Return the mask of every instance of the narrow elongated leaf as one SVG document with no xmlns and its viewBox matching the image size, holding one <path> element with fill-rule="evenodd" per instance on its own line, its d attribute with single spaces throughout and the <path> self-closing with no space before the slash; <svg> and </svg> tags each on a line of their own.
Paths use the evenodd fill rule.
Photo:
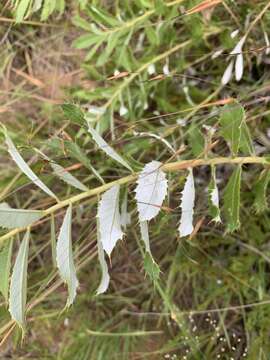
<svg viewBox="0 0 270 360">
<path fill-rule="evenodd" d="M 126 161 L 111 147 L 108 144 L 97 132 L 95 129 L 94 129 L 89 125 L 88 129 L 93 138 L 93 139 L 101 150 L 102 150 L 110 157 L 125 167 L 129 170 L 132 171 L 132 169 Z"/>
<path fill-rule="evenodd" d="M 141 172 L 137 181 L 137 186 L 135 190 L 136 194 L 137 206 L 139 214 L 139 222 L 148 221 L 154 218 L 158 214 L 160 210 L 167 193 L 167 181 L 165 173 L 160 169 L 162 163 L 155 161 L 151 161 L 150 163 L 146 164 Z"/>
<path fill-rule="evenodd" d="M 23 173 L 36 185 L 46 193 L 50 196 L 55 198 L 56 199 L 57 199 L 56 195 L 42 182 L 30 168 L 28 165 L 21 156 L 15 146 L 11 139 L 8 135 L 6 129 L 5 132 L 5 140 L 8 147 L 8 151 L 12 158 Z"/>
<path fill-rule="evenodd" d="M 11 238 L 3 244 L 0 248 L 0 272 L 1 276 L 0 281 L 0 292 L 4 297 L 6 302 L 8 302 L 9 279 L 10 274 L 11 262 L 12 249 L 13 243 L 13 239 Z"/>
<path fill-rule="evenodd" d="M 6 203 L 1 203 L 0 206 L 0 227 L 11 229 L 15 228 L 26 227 L 30 225 L 38 220 L 44 215 L 43 211 L 33 210 L 18 209 L 10 208 L 8 204 Z"/>
<path fill-rule="evenodd" d="M 66 308 L 72 305 L 76 296 L 77 287 L 80 286 L 76 276 L 76 272 L 73 258 L 72 247 L 71 231 L 72 215 L 72 205 L 69 205 L 65 215 L 63 223 L 61 227 L 57 242 L 56 249 L 56 261 L 59 272 L 62 279 L 68 286 L 68 296 L 66 304 Z"/>
<path fill-rule="evenodd" d="M 211 216 L 215 222 L 220 222 L 221 220 L 220 216 L 219 201 L 219 193 L 216 181 L 215 168 L 216 167 L 212 167 L 211 172 L 211 180 L 209 184 L 208 190 L 209 198 L 209 211 Z"/>
<path fill-rule="evenodd" d="M 180 237 L 186 236 L 191 234 L 194 228 L 193 225 L 194 204 L 195 200 L 195 190 L 193 174 L 192 169 L 189 169 L 189 173 L 186 179 L 186 180 L 183 191 L 182 190 L 181 206 L 180 204 L 181 210 L 181 216 L 180 223 L 178 228 L 180 235 Z"/>
<path fill-rule="evenodd" d="M 256 210 L 258 213 L 263 211 L 268 208 L 267 199 L 267 189 L 270 179 L 270 170 L 266 169 L 262 171 L 262 172 L 254 187 L 255 199 L 254 206 Z"/>
<path fill-rule="evenodd" d="M 62 104 L 61 107 L 66 117 L 74 123 L 78 125 L 83 126 L 85 125 L 84 114 L 82 110 L 76 105 L 75 104 L 65 103 L 66 104 Z"/>
<path fill-rule="evenodd" d="M 63 181 L 69 185 L 74 187 L 82 191 L 86 191 L 89 190 L 88 188 L 75 177 L 60 165 L 53 162 L 50 162 L 50 164 L 53 170 L 55 175 L 57 176 Z"/>
<path fill-rule="evenodd" d="M 54 268 L 57 268 L 56 255 L 56 236 L 55 223 L 54 214 L 52 214 L 51 217 L 51 224 L 50 228 L 51 232 L 51 249 L 52 261 Z"/>
<path fill-rule="evenodd" d="M 10 288 L 9 303 L 9 311 L 13 320 L 20 326 L 24 332 L 25 326 L 25 311 L 27 296 L 27 278 L 28 256 L 29 246 L 30 230 L 28 229 L 20 245 L 18 253 L 15 262 L 11 278 Z"/>
<path fill-rule="evenodd" d="M 150 253 L 151 255 L 150 245 L 149 236 L 148 225 L 147 221 L 140 221 L 140 226 L 141 236 L 143 241 L 145 245 L 146 252 Z"/>
<path fill-rule="evenodd" d="M 31 2 L 31 0 L 21 0 L 18 5 L 16 11 L 16 22 L 22 22 L 27 12 L 29 6 Z"/>
<path fill-rule="evenodd" d="M 229 82 L 232 76 L 232 74 L 234 62 L 235 61 L 231 60 L 228 65 L 227 68 L 226 68 L 221 81 L 222 84 L 225 85 Z"/>
<path fill-rule="evenodd" d="M 227 185 L 224 191 L 224 212 L 226 217 L 227 223 L 227 230 L 230 232 L 237 230 L 240 226 L 239 214 L 240 210 L 240 195 L 241 179 L 242 169 L 240 165 L 236 167 L 236 168 L 231 176 Z"/>
<path fill-rule="evenodd" d="M 98 209 L 97 216 L 100 226 L 100 240 L 102 244 L 103 248 L 109 256 L 115 246 L 117 241 L 123 237 L 123 233 L 121 229 L 119 207 L 119 195 L 120 185 L 115 185 L 105 192 L 102 196 L 100 201 L 98 205 Z"/>
<path fill-rule="evenodd" d="M 108 270 L 108 267 L 105 259 L 104 252 L 100 238 L 100 228 L 99 219 L 97 219 L 97 243 L 98 253 L 98 257 L 100 264 L 102 272 L 102 276 L 101 281 L 97 290 L 97 295 L 104 293 L 108 289 L 110 278 Z"/>
</svg>

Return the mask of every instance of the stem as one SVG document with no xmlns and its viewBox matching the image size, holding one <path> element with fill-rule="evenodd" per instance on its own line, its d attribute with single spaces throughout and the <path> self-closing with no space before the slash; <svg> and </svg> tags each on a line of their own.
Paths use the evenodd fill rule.
<svg viewBox="0 0 270 360">
<path fill-rule="evenodd" d="M 209 159 L 196 159 L 184 160 L 168 163 L 161 166 L 161 169 L 166 172 L 173 172 L 190 168 L 199 167 L 197 166 L 228 164 L 255 164 L 268 165 L 269 163 L 266 158 L 262 157 L 250 156 L 248 157 L 236 157 L 234 158 L 220 157 Z M 42 218 L 52 214 L 61 209 L 67 206 L 81 201 L 88 198 L 99 195 L 109 189 L 116 184 L 121 185 L 132 183 L 139 177 L 139 173 L 135 173 L 114 181 L 113 181 L 71 197 L 56 204 L 43 211 L 43 215 Z M 19 228 L 16 228 L 12 230 L 4 235 L 0 237 L 0 245 L 6 240 L 21 232 L 25 231 L 28 227 L 23 227 Z"/>
</svg>

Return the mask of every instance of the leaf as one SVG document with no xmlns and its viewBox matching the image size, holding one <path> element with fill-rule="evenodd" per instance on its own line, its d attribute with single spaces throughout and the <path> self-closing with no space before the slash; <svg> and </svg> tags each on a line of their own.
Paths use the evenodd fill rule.
<svg viewBox="0 0 270 360">
<path fill-rule="evenodd" d="M 9 305 L 9 311 L 13 320 L 17 323 L 24 332 L 25 326 L 25 313 L 27 294 L 27 276 L 28 258 L 29 244 L 30 230 L 28 229 L 20 245 L 13 269 L 10 286 Z"/>
<path fill-rule="evenodd" d="M 4 242 L 0 248 L 0 272 L 1 276 L 0 285 L 0 291 L 4 297 L 6 302 L 8 302 L 9 279 L 10 273 L 11 263 L 11 259 L 13 243 L 13 238 L 12 238 L 7 241 Z"/>
<path fill-rule="evenodd" d="M 209 184 L 208 190 L 209 198 L 208 200 L 209 204 L 209 212 L 211 216 L 215 222 L 221 222 L 219 204 L 219 194 L 217 185 L 216 180 L 215 167 L 212 167 L 211 170 L 211 180 Z"/>
<path fill-rule="evenodd" d="M 259 213 L 267 209 L 268 208 L 267 197 L 267 189 L 270 179 L 270 170 L 266 169 L 262 171 L 262 172 L 254 187 L 255 198 L 254 205 L 256 212 Z"/>
<path fill-rule="evenodd" d="M 37 149 L 36 150 L 45 160 L 49 162 L 53 170 L 53 172 L 56 176 L 69 185 L 78 189 L 82 191 L 86 191 L 89 190 L 88 188 L 75 177 L 64 168 L 50 159 L 50 158 L 41 151 Z"/>
<path fill-rule="evenodd" d="M 237 155 L 239 148 L 241 136 L 241 126 L 244 119 L 245 114 L 244 110 L 242 106 L 236 103 L 232 105 L 227 105 L 222 109 L 220 119 L 221 130 L 221 134 L 224 138 L 230 145 L 233 155 Z"/>
<path fill-rule="evenodd" d="M 222 78 L 221 83 L 224 85 L 228 84 L 232 76 L 232 74 L 234 62 L 235 61 L 231 60 L 228 65 L 227 68 L 226 68 Z"/>
<path fill-rule="evenodd" d="M 100 228 L 99 219 L 97 219 L 97 243 L 98 253 L 98 257 L 100 264 L 102 272 L 102 276 L 101 281 L 97 290 L 97 295 L 101 294 L 107 291 L 109 285 L 110 277 L 108 271 L 108 267 L 105 259 L 104 252 L 100 238 Z"/>
<path fill-rule="evenodd" d="M 69 120 L 78 125 L 84 126 L 85 125 L 84 114 L 82 110 L 77 106 L 73 104 L 67 103 L 61 105 L 62 111 L 63 109 L 64 114 Z"/>
<path fill-rule="evenodd" d="M 186 236 L 191 234 L 194 228 L 193 225 L 194 204 L 195 200 L 195 190 L 193 174 L 192 169 L 189 169 L 189 173 L 186 179 L 186 180 L 183 191 L 182 190 L 181 206 L 180 204 L 181 210 L 181 216 L 180 223 L 178 228 L 179 234 L 180 232 L 180 237 Z"/>
<path fill-rule="evenodd" d="M 239 149 L 244 153 L 246 154 L 247 153 L 251 155 L 255 155 L 255 151 L 250 133 L 250 132 L 245 119 L 244 119 L 242 123 L 241 130 L 242 130 L 241 133 Z"/>
<path fill-rule="evenodd" d="M 149 236 L 148 225 L 147 221 L 140 221 L 139 225 L 140 225 L 141 236 L 143 241 L 145 245 L 146 253 L 147 251 L 150 255 L 151 254 L 150 245 Z"/>
<path fill-rule="evenodd" d="M 155 284 L 158 281 L 160 273 L 160 269 L 158 265 L 154 260 L 150 253 L 148 252 L 147 251 L 144 257 L 144 268 L 146 273 Z"/>
<path fill-rule="evenodd" d="M 54 214 L 51 214 L 51 222 L 50 226 L 51 238 L 51 250 L 53 266 L 55 268 L 57 268 L 56 255 L 56 236 L 55 225 L 55 221 Z"/>
<path fill-rule="evenodd" d="M 21 0 L 18 5 L 16 11 L 16 22 L 20 22 L 23 21 L 23 20 L 31 2 L 31 0 Z"/>
<path fill-rule="evenodd" d="M 50 164 L 53 170 L 55 175 L 56 175 L 63 181 L 69 185 L 70 185 L 82 191 L 86 191 L 89 190 L 88 188 L 75 177 L 64 168 L 61 166 L 52 161 L 50 161 Z"/>
<path fill-rule="evenodd" d="M 200 156 L 201 156 L 204 151 L 205 145 L 205 141 L 204 137 L 201 132 L 198 126 L 198 125 L 193 122 L 188 129 L 189 143 L 192 149 L 192 152 L 195 157 Z"/>
<path fill-rule="evenodd" d="M 62 280 L 67 284 L 68 288 L 68 296 L 66 304 L 66 308 L 72 305 L 76 296 L 76 291 L 79 284 L 76 274 L 72 251 L 71 227 L 72 219 L 72 205 L 70 204 L 66 212 L 63 223 L 61 227 L 57 242 L 56 249 L 56 261 L 59 272 Z"/>
<path fill-rule="evenodd" d="M 236 56 L 235 69 L 235 77 L 236 81 L 240 81 L 243 75 L 244 68 L 243 57 L 242 53 Z"/>
<path fill-rule="evenodd" d="M 8 204 L 4 203 L 0 203 L 0 226 L 8 229 L 12 229 L 17 228 L 26 227 L 37 221 L 44 215 L 44 211 L 32 210 L 18 209 L 10 208 Z"/>
<path fill-rule="evenodd" d="M 236 167 L 236 168 L 231 176 L 229 181 L 224 191 L 224 211 L 226 219 L 228 224 L 226 229 L 230 232 L 237 230 L 240 226 L 239 214 L 240 210 L 240 195 L 241 179 L 242 169 L 240 165 Z"/>
<path fill-rule="evenodd" d="M 114 185 L 102 195 L 101 199 L 98 205 L 98 209 L 97 216 L 100 226 L 100 241 L 106 253 L 110 256 L 111 253 L 116 244 L 117 241 L 123 237 L 123 233 L 121 229 L 119 207 L 119 197 L 120 185 Z"/>
<path fill-rule="evenodd" d="M 154 160 L 145 165 L 143 169 L 139 175 L 137 182 L 137 186 L 135 190 L 136 194 L 137 206 L 139 214 L 139 222 L 152 220 L 159 212 L 167 193 L 167 181 L 165 173 L 160 169 L 162 163 Z"/>
<path fill-rule="evenodd" d="M 101 150 L 102 150 L 110 157 L 128 169 L 128 170 L 132 171 L 132 169 L 129 165 L 121 156 L 116 153 L 114 149 L 110 147 L 102 137 L 98 134 L 96 130 L 95 130 L 89 125 L 88 129 L 93 138 L 93 139 Z"/>
<path fill-rule="evenodd" d="M 11 139 L 8 135 L 6 130 L 6 128 L 4 132 L 5 134 L 5 140 L 8 147 L 8 151 L 12 158 L 23 173 L 37 186 L 50 196 L 56 199 L 57 201 L 57 198 L 55 194 L 42 182 L 30 168 L 28 165 L 21 156 L 13 143 Z"/>
</svg>

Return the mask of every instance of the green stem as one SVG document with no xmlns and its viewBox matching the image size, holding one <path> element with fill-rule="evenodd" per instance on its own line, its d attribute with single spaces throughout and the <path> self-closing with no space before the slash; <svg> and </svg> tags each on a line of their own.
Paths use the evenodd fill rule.
<svg viewBox="0 0 270 360">
<path fill-rule="evenodd" d="M 184 160 L 168 163 L 162 165 L 161 169 L 166 172 L 174 172 L 191 168 L 208 165 L 233 164 L 255 164 L 268 165 L 269 163 L 266 158 L 262 157 L 251 156 L 247 157 L 237 157 L 233 158 L 221 157 L 209 159 L 196 159 Z M 121 185 L 132 183 L 138 178 L 139 173 L 135 173 L 114 181 L 113 181 L 71 197 L 56 204 L 43 211 L 43 217 L 50 215 L 63 208 L 69 205 L 69 204 L 73 204 L 94 196 L 96 196 L 106 191 L 116 184 Z M 6 240 L 27 229 L 27 227 L 22 227 L 20 228 L 16 228 L 12 230 L 4 235 L 0 237 L 0 245 Z"/>
</svg>

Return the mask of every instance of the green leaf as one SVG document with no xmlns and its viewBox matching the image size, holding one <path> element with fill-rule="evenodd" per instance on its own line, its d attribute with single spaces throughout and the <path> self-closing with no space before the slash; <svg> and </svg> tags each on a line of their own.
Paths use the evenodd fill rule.
<svg viewBox="0 0 270 360">
<path fill-rule="evenodd" d="M 31 2 L 31 0 L 21 0 L 18 5 L 16 11 L 16 22 L 20 22 L 23 21 L 24 18 Z"/>
<path fill-rule="evenodd" d="M 74 187 L 82 191 L 86 191 L 89 190 L 86 186 L 70 173 L 64 168 L 61 166 L 51 161 L 50 164 L 53 170 L 54 174 L 60 178 L 63 181 L 69 185 Z"/>
<path fill-rule="evenodd" d="M 67 284 L 68 288 L 68 296 L 66 304 L 66 308 L 73 304 L 76 294 L 77 288 L 79 284 L 76 276 L 76 272 L 73 258 L 72 247 L 71 233 L 72 213 L 72 205 L 70 204 L 68 208 L 62 225 L 60 231 L 56 247 L 56 260 L 58 269 L 62 280 Z"/>
<path fill-rule="evenodd" d="M 56 257 L 56 238 L 55 221 L 54 214 L 51 214 L 51 222 L 50 226 L 51 240 L 51 247 L 52 261 L 54 268 L 57 268 Z"/>
<path fill-rule="evenodd" d="M 96 130 L 94 130 L 89 124 L 88 130 L 90 134 L 91 134 L 93 139 L 101 150 L 102 150 L 110 157 L 125 167 L 129 170 L 132 171 L 132 169 L 126 161 L 111 147 L 109 145 L 98 133 Z"/>
<path fill-rule="evenodd" d="M 41 14 L 41 21 L 44 21 L 48 19 L 48 18 L 52 13 L 55 10 L 56 6 L 56 0 L 44 0 L 44 1 Z"/>
<path fill-rule="evenodd" d="M 155 284 L 158 281 L 160 273 L 160 269 L 158 265 L 154 260 L 150 253 L 148 252 L 146 252 L 144 258 L 144 268 L 146 273 Z"/>
<path fill-rule="evenodd" d="M 84 49 L 96 44 L 96 43 L 100 42 L 100 40 L 104 41 L 105 40 L 105 36 L 103 35 L 97 35 L 92 33 L 89 33 L 82 35 L 74 41 L 73 46 L 78 49 Z"/>
<path fill-rule="evenodd" d="M 254 205 L 255 208 L 258 213 L 263 211 L 268 208 L 267 199 L 267 189 L 270 179 L 270 170 L 266 169 L 262 171 L 262 172 L 254 187 L 255 198 Z"/>
<path fill-rule="evenodd" d="M 64 144 L 69 154 L 79 161 L 95 175 L 100 181 L 100 182 L 104 184 L 104 180 L 103 179 L 99 174 L 96 169 L 92 166 L 89 159 L 84 153 L 82 149 L 75 143 L 71 141 L 65 141 Z"/>
<path fill-rule="evenodd" d="M 101 24 L 108 25 L 113 27 L 121 25 L 121 22 L 112 16 L 108 13 L 103 10 L 99 9 L 96 7 L 92 5 L 91 5 L 87 7 L 88 13 L 90 17 L 98 23 L 96 24 Z"/>
<path fill-rule="evenodd" d="M 27 295 L 27 274 L 28 258 L 29 244 L 30 230 L 28 229 L 19 248 L 19 250 L 15 262 L 11 278 L 10 288 L 9 303 L 9 311 L 13 320 L 17 323 L 24 332 L 25 328 L 25 311 Z"/>
<path fill-rule="evenodd" d="M 224 138 L 229 144 L 231 148 L 233 155 L 237 155 L 239 149 L 241 134 L 241 125 L 244 120 L 245 114 L 243 107 L 238 104 L 234 104 L 232 105 L 226 105 L 222 110 L 220 118 L 221 134 Z"/>
<path fill-rule="evenodd" d="M 204 151 L 205 144 L 205 140 L 197 124 L 193 123 L 190 126 L 188 131 L 189 143 L 191 147 L 193 155 L 196 157 L 201 156 Z"/>
<path fill-rule="evenodd" d="M 64 113 L 64 114 L 69 120 L 78 125 L 84 126 L 85 125 L 84 114 L 82 110 L 76 105 L 68 103 L 64 104 L 62 104 L 61 107 Z"/>
<path fill-rule="evenodd" d="M 227 185 L 224 191 L 224 207 L 225 217 L 227 221 L 227 230 L 230 232 L 237 230 L 240 226 L 239 214 L 240 210 L 240 196 L 241 180 L 242 168 L 239 164 L 231 176 Z"/>
<path fill-rule="evenodd" d="M 245 111 L 243 107 L 237 103 L 224 106 L 220 116 L 221 134 L 224 138 L 229 144 L 233 155 L 237 155 L 238 151 L 240 150 L 244 153 L 254 154 L 254 149 L 252 141 L 248 127 L 246 123 L 245 115 Z"/>
<path fill-rule="evenodd" d="M 26 227 L 37 221 L 44 215 L 44 211 L 32 210 L 18 209 L 10 208 L 8 204 L 4 203 L 0 203 L 0 226 L 8 229 L 12 229 L 17 228 Z"/>
<path fill-rule="evenodd" d="M 0 272 L 1 276 L 0 285 L 0 291 L 4 297 L 7 303 L 8 301 L 9 280 L 11 264 L 11 259 L 13 243 L 13 238 L 11 238 L 2 245 L 0 249 Z"/>
<path fill-rule="evenodd" d="M 58 200 L 56 195 L 44 184 L 30 168 L 19 153 L 8 134 L 5 128 L 4 129 L 5 140 L 8 147 L 8 151 L 12 158 L 23 173 L 37 186 L 50 196 Z"/>
</svg>

